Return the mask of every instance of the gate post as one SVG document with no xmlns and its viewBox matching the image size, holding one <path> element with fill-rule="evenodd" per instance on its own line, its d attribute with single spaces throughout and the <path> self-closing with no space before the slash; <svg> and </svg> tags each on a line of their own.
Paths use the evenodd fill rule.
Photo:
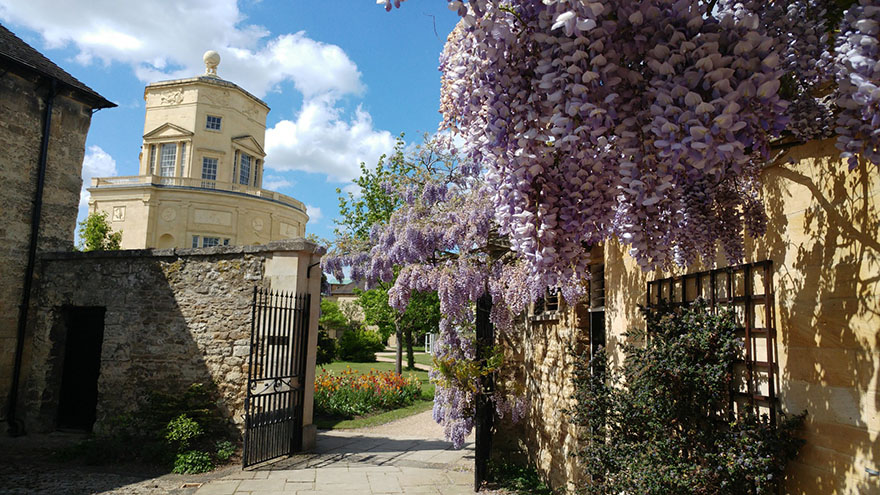
<svg viewBox="0 0 880 495">
<path fill-rule="evenodd" d="M 494 406 L 491 395 L 494 390 L 494 375 L 486 375 L 481 392 L 476 397 L 475 426 L 475 468 L 474 491 L 478 492 L 483 482 L 487 479 L 488 471 L 488 463 L 491 451 L 492 434 L 494 419 Z M 494 342 L 494 328 L 489 318 L 492 306 L 492 299 L 488 290 L 477 300 L 476 318 L 477 361 L 484 367 Z"/>
</svg>

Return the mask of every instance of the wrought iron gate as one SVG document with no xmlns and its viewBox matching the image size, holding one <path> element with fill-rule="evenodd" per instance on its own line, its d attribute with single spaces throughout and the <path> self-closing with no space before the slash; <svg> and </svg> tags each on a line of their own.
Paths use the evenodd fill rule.
<svg viewBox="0 0 880 495">
<path fill-rule="evenodd" d="M 308 337 L 310 294 L 293 295 L 254 287 L 247 390 L 245 405 L 245 434 L 242 460 L 245 467 L 290 454 L 302 449 L 302 423 Z"/>
<path fill-rule="evenodd" d="M 655 307 L 662 301 L 675 305 L 686 304 L 703 297 L 711 310 L 721 307 L 732 308 L 735 313 L 739 335 L 744 339 L 744 352 L 734 369 L 735 381 L 732 396 L 731 413 L 746 407 L 767 415 L 774 421 L 778 404 L 777 394 L 779 374 L 776 336 L 772 261 L 767 260 L 759 262 L 746 264 L 647 282 L 647 308 Z"/>
</svg>

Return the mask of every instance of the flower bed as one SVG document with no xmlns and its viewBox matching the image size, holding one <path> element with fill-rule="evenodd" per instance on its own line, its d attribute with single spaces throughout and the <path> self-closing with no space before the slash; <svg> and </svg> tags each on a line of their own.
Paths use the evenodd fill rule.
<svg viewBox="0 0 880 495">
<path fill-rule="evenodd" d="M 415 376 L 401 376 L 392 371 L 381 372 L 374 369 L 365 374 L 348 368 L 336 374 L 322 370 L 316 378 L 314 402 L 317 414 L 349 418 L 381 410 L 388 410 L 412 405 L 421 395 L 421 384 Z"/>
</svg>

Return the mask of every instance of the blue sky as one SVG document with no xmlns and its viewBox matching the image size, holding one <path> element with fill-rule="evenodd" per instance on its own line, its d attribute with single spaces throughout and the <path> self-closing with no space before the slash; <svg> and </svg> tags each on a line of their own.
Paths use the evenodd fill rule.
<svg viewBox="0 0 880 495">
<path fill-rule="evenodd" d="M 330 239 L 338 203 L 335 189 L 349 187 L 361 161 L 374 165 L 379 155 L 391 149 L 395 135 L 406 132 L 408 142 L 419 140 L 420 133 L 437 130 L 440 78 L 437 61 L 446 37 L 459 18 L 440 0 L 414 0 L 389 13 L 373 0 L 278 1 L 190 0 L 183 2 L 144 0 L 137 3 L 115 0 L 0 0 L 0 22 L 77 78 L 120 106 L 95 113 L 89 133 L 83 171 L 85 183 L 93 176 L 136 175 L 143 130 L 145 83 L 201 74 L 204 70 L 201 54 L 212 48 L 222 55 L 218 74 L 262 98 L 271 108 L 267 122 L 265 187 L 296 197 L 309 206 L 311 217 L 307 231 Z M 83 218 L 88 199 L 84 197 L 79 212 Z"/>
</svg>

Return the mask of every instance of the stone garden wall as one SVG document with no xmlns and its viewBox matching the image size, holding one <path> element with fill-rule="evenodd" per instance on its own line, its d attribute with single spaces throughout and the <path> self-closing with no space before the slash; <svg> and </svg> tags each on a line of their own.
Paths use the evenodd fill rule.
<svg viewBox="0 0 880 495">
<path fill-rule="evenodd" d="M 201 249 L 143 250 L 90 253 L 65 253 L 45 255 L 42 259 L 39 290 L 28 348 L 30 367 L 27 385 L 28 431 L 44 431 L 54 429 L 66 331 L 61 316 L 65 306 L 106 308 L 99 380 L 96 431 L 119 413 L 130 412 L 153 391 L 181 392 L 194 383 L 216 383 L 226 417 L 241 428 L 243 419 L 251 325 L 251 306 L 254 286 L 302 292 L 314 289 L 312 326 L 316 326 L 320 270 L 312 270 L 317 283 L 306 281 L 306 267 L 321 258 L 319 248 L 306 241 L 285 241 L 266 246 L 222 247 Z M 310 365 L 314 367 L 314 344 L 310 344 Z"/>
<path fill-rule="evenodd" d="M 587 320 L 561 302 L 559 310 L 531 317 L 519 324 L 516 331 L 508 338 L 502 338 L 506 364 L 517 375 L 506 378 L 509 386 L 522 386 L 530 401 L 527 417 L 516 425 L 503 418 L 494 437 L 493 451 L 498 457 L 534 465 L 545 480 L 555 489 L 573 489 L 578 479 L 576 458 L 572 457 L 578 448 L 579 429 L 569 422 L 570 415 L 564 412 L 575 405 L 571 398 L 574 393 L 573 376 L 575 359 L 573 352 L 583 352 L 587 334 Z"/>
</svg>

